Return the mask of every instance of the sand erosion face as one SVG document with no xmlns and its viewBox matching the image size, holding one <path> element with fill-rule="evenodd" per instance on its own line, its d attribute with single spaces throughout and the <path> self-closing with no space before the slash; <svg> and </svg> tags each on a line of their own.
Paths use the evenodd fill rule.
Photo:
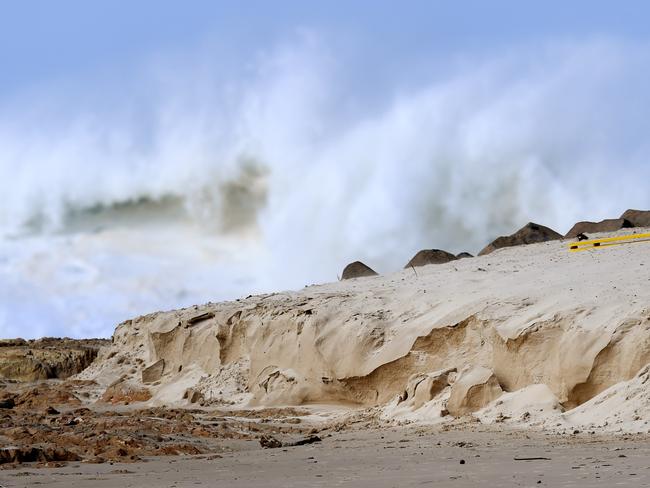
<svg viewBox="0 0 650 488">
<path fill-rule="evenodd" d="M 271 294 L 235 301 L 149 315 L 125 322 L 117 328 L 113 343 L 82 376 L 107 387 L 118 382 L 125 391 L 147 391 L 151 396 L 148 404 L 185 405 L 192 401 L 205 405 L 297 405 L 313 403 L 378 406 L 427 421 L 468 414 L 497 403 L 501 393 L 528 395 L 532 385 L 541 385 L 555 398 L 550 404 L 545 393 L 542 403 L 554 405 L 552 414 L 556 417 L 633 378 L 650 360 L 650 301 L 648 244 L 622 246 L 593 253 L 568 253 L 564 243 L 556 240 L 535 244 L 495 250 L 488 255 L 429 266 L 388 275 L 310 287 L 298 292 Z M 399 402 L 409 391 L 420 399 L 416 402 Z M 414 378 L 428 378 L 421 388 L 413 386 Z M 442 380 L 433 378 L 439 371 L 453 371 Z"/>
</svg>

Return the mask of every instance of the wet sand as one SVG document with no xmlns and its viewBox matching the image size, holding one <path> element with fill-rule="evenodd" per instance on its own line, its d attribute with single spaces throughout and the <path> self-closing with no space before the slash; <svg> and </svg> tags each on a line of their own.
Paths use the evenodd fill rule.
<svg viewBox="0 0 650 488">
<path fill-rule="evenodd" d="M 228 441 L 221 455 L 175 456 L 149 458 L 139 462 L 94 464 L 72 463 L 60 468 L 33 468 L 28 465 L 0 472 L 0 483 L 4 488 L 32 486 L 113 488 L 122 487 L 291 487 L 314 486 L 396 487 L 425 486 L 448 487 L 491 486 L 554 486 L 579 487 L 602 486 L 647 486 L 650 482 L 650 439 L 646 436 L 599 436 L 586 433 L 563 435 L 534 432 L 490 430 L 481 425 L 471 432 L 465 427 L 445 432 L 438 427 L 402 427 L 334 433 L 321 442 L 304 446 L 270 449 L 262 449 L 257 441 Z"/>
</svg>

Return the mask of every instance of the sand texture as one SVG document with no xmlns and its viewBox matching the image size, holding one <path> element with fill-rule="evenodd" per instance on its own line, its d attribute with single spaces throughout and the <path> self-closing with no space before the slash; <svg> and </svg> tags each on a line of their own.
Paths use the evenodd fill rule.
<svg viewBox="0 0 650 488">
<path fill-rule="evenodd" d="M 321 442 L 304 446 L 270 449 L 261 449 L 256 441 L 233 441 L 222 454 L 146 458 L 146 462 L 101 464 L 71 463 L 67 466 L 48 469 L 25 468 L 0 471 L 0 483 L 8 488 L 43 486 L 55 488 L 117 488 L 204 487 L 243 488 L 328 487 L 335 486 L 379 488 L 430 487 L 595 487 L 638 487 L 650 484 L 650 473 L 647 460 L 650 453 L 650 444 L 646 436 L 622 439 L 594 436 L 582 433 L 560 437 L 534 433 L 488 430 L 478 431 L 471 425 L 462 425 L 455 429 L 444 431 L 429 427 L 402 427 L 378 430 L 365 427 L 334 434 Z"/>
<path fill-rule="evenodd" d="M 647 371 L 642 369 L 650 362 L 650 243 L 643 242 L 578 253 L 567 252 L 567 241 L 553 241 L 494 250 L 488 255 L 410 269 L 383 276 L 366 277 L 234 301 L 152 314 L 127 321 L 117 327 L 112 343 L 79 378 L 96 381 L 101 387 L 145 395 L 148 406 L 224 406 L 238 407 L 322 404 L 380 409 L 384 419 L 437 423 L 465 415 L 491 422 L 512 423 L 523 427 L 580 428 L 632 431 L 650 431 L 650 398 L 642 393 Z M 644 231 L 648 229 L 625 229 L 605 236 Z"/>
</svg>

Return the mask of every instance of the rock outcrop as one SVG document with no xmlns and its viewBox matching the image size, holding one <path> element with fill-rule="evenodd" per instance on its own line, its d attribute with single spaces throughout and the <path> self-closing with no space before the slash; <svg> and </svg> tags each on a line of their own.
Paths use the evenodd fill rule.
<svg viewBox="0 0 650 488">
<path fill-rule="evenodd" d="M 647 211 L 631 209 L 628 209 L 622 214 L 620 218 L 628 221 L 635 227 L 650 227 L 650 210 Z"/>
<path fill-rule="evenodd" d="M 590 233 L 611 232 L 619 230 L 623 228 L 630 228 L 635 226 L 628 220 L 623 218 L 617 219 L 606 219 L 599 222 L 582 221 L 575 224 L 564 237 L 567 238 L 576 238 L 579 234 L 586 233 Z"/>
<path fill-rule="evenodd" d="M 456 256 L 443 250 L 434 249 L 420 250 L 403 268 L 418 267 L 433 264 L 443 264 L 457 259 Z"/>
<path fill-rule="evenodd" d="M 108 345 L 110 341 L 97 339 L 83 340 L 44 338 L 42 339 L 28 341 L 21 339 L 4 340 L 0 341 L 0 378 L 28 382 L 56 378 L 63 379 L 78 373 L 88 367 L 97 356 L 100 347 Z"/>
<path fill-rule="evenodd" d="M 274 435 L 286 446 L 297 446 L 320 441 L 311 431 L 316 427 L 324 433 L 341 427 L 339 421 L 313 423 L 309 420 L 302 422 L 301 418 L 310 414 L 308 410 L 287 408 L 245 410 L 184 408 L 132 404 L 127 408 L 95 401 L 100 390 L 93 381 L 61 380 L 40 381 L 36 384 L 0 380 L 0 398 L 12 399 L 12 410 L 0 410 L 2 422 L 0 453 L 0 469 L 16 469 L 21 463 L 35 463 L 28 467 L 60 467 L 71 461 L 81 461 L 85 463 L 132 462 L 151 456 L 211 453 L 221 451 L 225 442 L 236 440 L 254 441 L 264 435 Z"/>
<path fill-rule="evenodd" d="M 15 464 L 39 462 L 41 463 L 54 462 L 58 462 L 79 461 L 82 457 L 66 449 L 58 447 L 22 447 L 22 448 L 10 446 L 0 449 L 0 465 L 7 463 Z"/>
<path fill-rule="evenodd" d="M 379 274 L 363 263 L 359 261 L 354 262 L 349 264 L 344 268 L 341 278 L 343 280 L 364 277 L 375 276 Z"/>
<path fill-rule="evenodd" d="M 488 254 L 500 248 L 516 246 L 528 244 L 539 243 L 554 240 L 562 239 L 562 235 L 547 227 L 534 223 L 530 222 L 510 236 L 501 236 L 485 247 L 479 254 L 479 256 Z"/>
<path fill-rule="evenodd" d="M 470 258 L 474 257 L 473 255 L 467 252 L 462 252 L 456 255 L 457 259 Z"/>
<path fill-rule="evenodd" d="M 459 373 L 458 377 L 451 387 L 451 393 L 447 404 L 447 408 L 450 414 L 455 417 L 459 417 L 479 410 L 486 406 L 504 393 L 493 371 L 487 368 L 480 366 L 469 366 Z"/>
</svg>

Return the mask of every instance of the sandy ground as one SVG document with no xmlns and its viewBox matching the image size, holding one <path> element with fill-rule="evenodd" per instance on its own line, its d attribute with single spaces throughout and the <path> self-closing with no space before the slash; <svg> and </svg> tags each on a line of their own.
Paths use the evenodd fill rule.
<svg viewBox="0 0 650 488">
<path fill-rule="evenodd" d="M 443 486 L 455 487 L 478 486 L 554 486 L 579 487 L 602 486 L 647 486 L 650 482 L 650 436 L 605 437 L 583 433 L 565 436 L 535 432 L 493 430 L 465 425 L 448 432 L 434 427 L 400 427 L 331 434 L 320 443 L 289 448 L 263 449 L 255 441 L 236 441 L 229 444 L 220 458 L 213 455 L 158 457 L 135 463 L 92 464 L 72 463 L 62 468 L 35 469 L 25 466 L 20 469 L 0 471 L 0 484 L 4 487 L 30 487 L 34 486 L 111 488 L 116 487 L 257 487 L 346 486 L 370 487 Z"/>
<path fill-rule="evenodd" d="M 34 384 L 6 383 L 0 395 L 4 406 L 0 416 L 0 485 L 4 488 L 42 485 L 56 487 L 232 487 L 353 486 L 357 487 L 458 486 L 650 486 L 650 286 L 650 243 L 569 254 L 566 242 L 549 242 L 497 251 L 489 255 L 368 278 L 153 314 L 126 321 L 117 328 L 110 346 L 101 349 L 95 362 L 73 379 Z M 311 439 L 311 444 L 287 447 Z"/>
<path fill-rule="evenodd" d="M 203 406 L 263 406 L 321 404 L 383 406 L 390 418 L 426 421 L 443 420 L 445 410 L 454 418 L 489 407 L 490 415 L 477 414 L 484 420 L 505 419 L 553 428 L 560 423 L 570 428 L 650 432 L 650 398 L 644 386 L 650 375 L 650 337 L 650 242 L 640 242 L 594 251 L 569 253 L 569 241 L 552 241 L 497 250 L 488 255 L 400 271 L 390 274 L 307 287 L 297 291 L 254 296 L 230 302 L 212 303 L 135 318 L 117 326 L 112 343 L 80 377 L 123 393 L 138 392 L 150 398 L 150 406 L 187 407 L 189 402 Z M 648 229 L 626 229 L 601 236 L 628 234 Z"/>
</svg>

